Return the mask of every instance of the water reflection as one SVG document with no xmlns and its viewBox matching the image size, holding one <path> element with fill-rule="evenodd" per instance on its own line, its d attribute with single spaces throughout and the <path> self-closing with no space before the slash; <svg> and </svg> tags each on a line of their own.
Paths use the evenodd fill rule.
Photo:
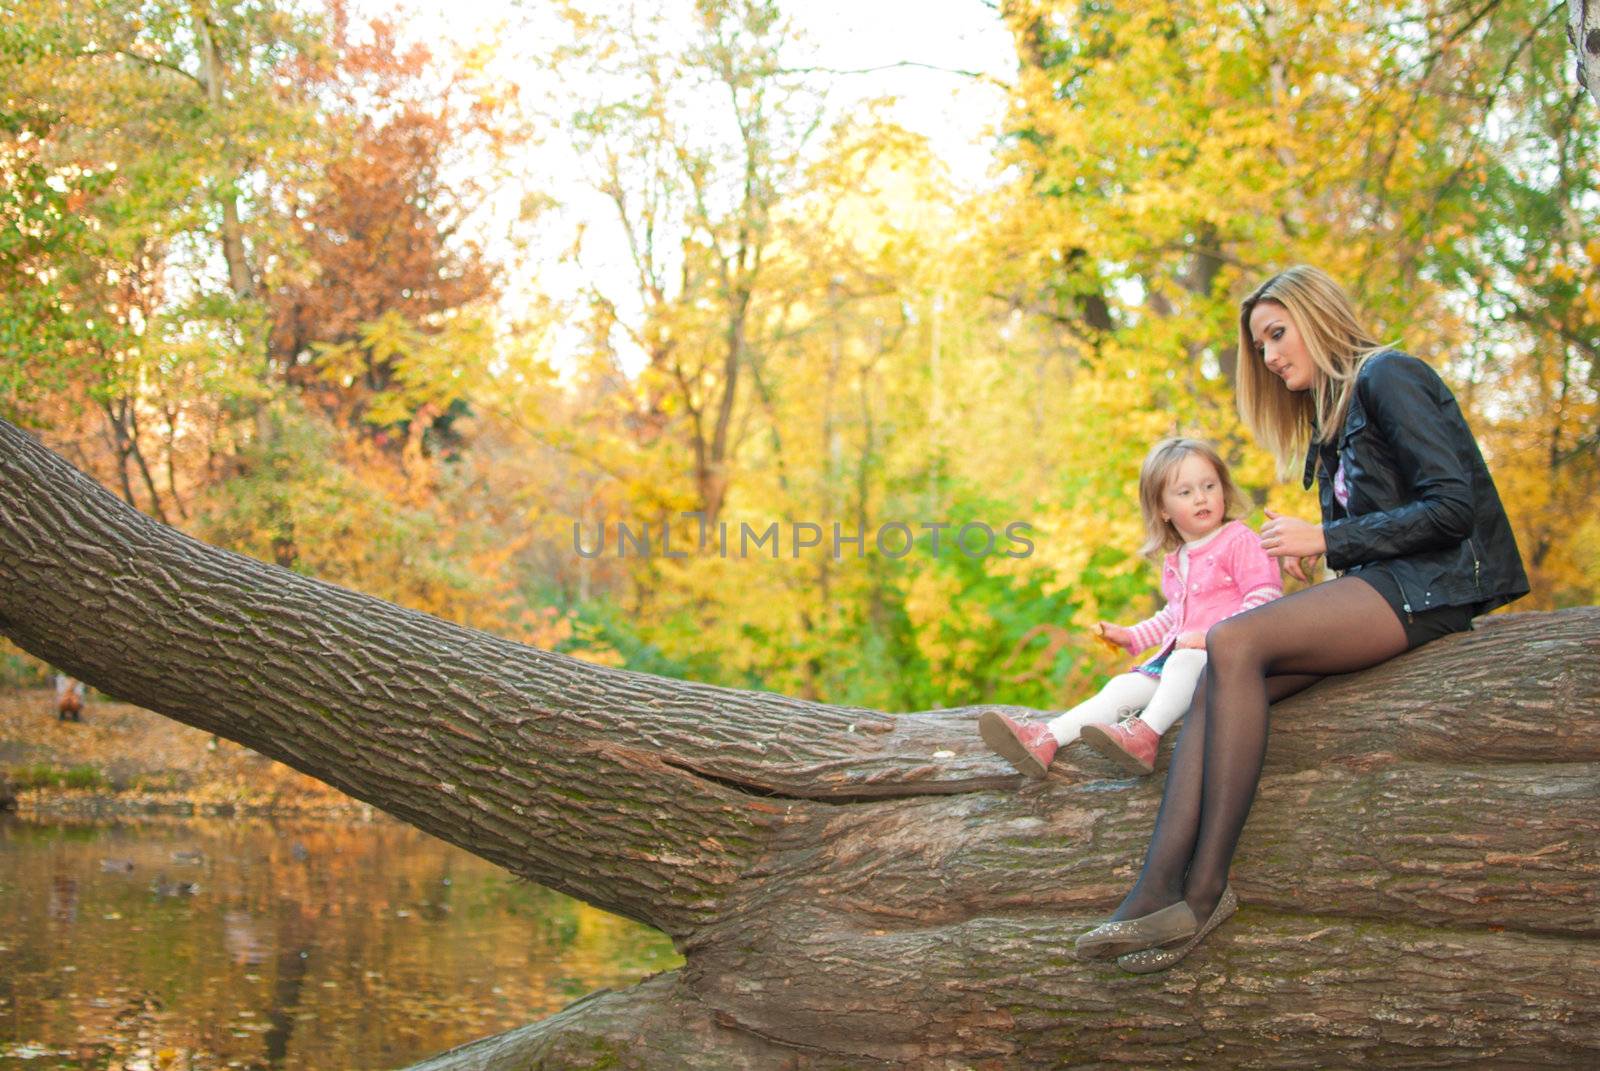
<svg viewBox="0 0 1600 1071">
<path fill-rule="evenodd" d="M 593 988 L 624 985 L 679 962 L 663 936 L 543 889 L 514 881 L 502 871 L 406 826 L 385 823 L 357 826 L 152 818 L 133 823 L 44 824 L 0 819 L 0 1071 L 53 1068 L 393 1068 L 456 1044 L 545 1016 Z"/>
</svg>

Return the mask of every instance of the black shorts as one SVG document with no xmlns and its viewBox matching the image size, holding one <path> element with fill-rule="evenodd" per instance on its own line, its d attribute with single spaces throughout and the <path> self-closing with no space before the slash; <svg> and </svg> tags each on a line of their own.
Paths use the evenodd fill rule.
<svg viewBox="0 0 1600 1071">
<path fill-rule="evenodd" d="M 1468 606 L 1446 606 L 1418 612 L 1408 612 L 1405 607 L 1406 601 L 1397 582 L 1383 562 L 1379 562 L 1346 574 L 1365 581 L 1383 596 L 1395 613 L 1404 630 L 1409 650 L 1440 637 L 1472 628 L 1473 608 Z"/>
</svg>

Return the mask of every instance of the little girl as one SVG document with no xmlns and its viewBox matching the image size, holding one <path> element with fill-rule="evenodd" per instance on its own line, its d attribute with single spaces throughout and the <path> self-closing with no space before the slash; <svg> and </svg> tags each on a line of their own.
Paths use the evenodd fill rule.
<svg viewBox="0 0 1600 1071">
<path fill-rule="evenodd" d="M 1047 723 L 1020 722 L 996 711 L 985 712 L 978 721 L 983 740 L 1022 772 L 1042 779 L 1059 748 L 1079 738 L 1132 774 L 1152 773 L 1160 736 L 1187 710 L 1206 659 L 1206 632 L 1213 624 L 1282 596 L 1280 572 L 1251 528 L 1231 517 L 1243 511 L 1243 503 L 1220 456 L 1208 442 L 1191 438 L 1168 438 L 1154 445 L 1141 468 L 1139 494 L 1148 539 L 1140 551 L 1153 561 L 1165 551 L 1160 588 L 1168 604 L 1154 616 L 1128 627 L 1102 622 L 1095 627 L 1102 640 L 1133 653 L 1157 647 L 1153 658 L 1108 681 L 1099 693 Z"/>
</svg>

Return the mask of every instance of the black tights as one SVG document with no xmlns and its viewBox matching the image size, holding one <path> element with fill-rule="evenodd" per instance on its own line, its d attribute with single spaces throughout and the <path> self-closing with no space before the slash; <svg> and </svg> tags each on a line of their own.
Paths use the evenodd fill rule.
<svg viewBox="0 0 1600 1071">
<path fill-rule="evenodd" d="M 1111 918 L 1133 918 L 1185 899 L 1202 920 L 1210 916 L 1227 882 L 1228 870 L 1257 787 L 1265 753 L 1269 703 L 1298 692 L 1326 675 L 1356 671 L 1382 662 L 1408 649 L 1403 627 L 1388 603 L 1371 585 L 1353 576 L 1310 587 L 1213 626 L 1207 637 L 1208 662 L 1175 746 L 1153 835 L 1139 879 Z"/>
</svg>

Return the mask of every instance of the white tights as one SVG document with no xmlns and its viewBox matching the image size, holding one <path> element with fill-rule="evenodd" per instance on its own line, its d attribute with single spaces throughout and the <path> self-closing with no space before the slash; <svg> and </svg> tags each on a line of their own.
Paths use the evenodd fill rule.
<svg viewBox="0 0 1600 1071">
<path fill-rule="evenodd" d="M 1113 724 L 1125 716 L 1137 713 L 1144 722 L 1159 735 L 1165 732 L 1187 710 L 1206 661 L 1205 649 L 1175 649 L 1168 657 L 1158 680 L 1136 671 L 1112 677 L 1098 693 L 1050 721 L 1048 727 L 1061 746 L 1077 739 L 1082 728 L 1089 724 Z"/>
</svg>

